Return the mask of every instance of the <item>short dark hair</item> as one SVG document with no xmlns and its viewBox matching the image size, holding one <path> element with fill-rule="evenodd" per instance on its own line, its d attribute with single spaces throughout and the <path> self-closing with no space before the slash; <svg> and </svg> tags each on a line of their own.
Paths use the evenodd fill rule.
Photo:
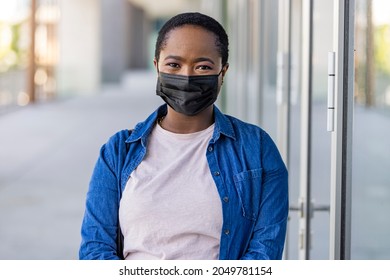
<svg viewBox="0 0 390 280">
<path fill-rule="evenodd" d="M 158 62 L 161 50 L 166 43 L 168 33 L 174 29 L 181 27 L 185 25 L 192 25 L 201 27 L 208 31 L 212 32 L 216 37 L 216 46 L 221 57 L 223 66 L 227 63 L 228 59 L 228 36 L 226 32 L 220 23 L 211 17 L 197 12 L 192 12 L 188 13 L 182 13 L 175 16 L 170 19 L 163 25 L 158 34 L 155 49 L 155 58 Z"/>
</svg>

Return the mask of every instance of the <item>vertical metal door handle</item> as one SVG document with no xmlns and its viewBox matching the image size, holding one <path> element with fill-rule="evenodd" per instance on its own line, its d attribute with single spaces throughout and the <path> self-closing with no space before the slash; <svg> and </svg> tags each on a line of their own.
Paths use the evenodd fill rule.
<svg viewBox="0 0 390 280">
<path fill-rule="evenodd" d="M 328 55 L 328 93 L 327 124 L 327 131 L 329 132 L 333 132 L 334 130 L 334 124 L 335 102 L 335 52 L 329 52 Z"/>
</svg>

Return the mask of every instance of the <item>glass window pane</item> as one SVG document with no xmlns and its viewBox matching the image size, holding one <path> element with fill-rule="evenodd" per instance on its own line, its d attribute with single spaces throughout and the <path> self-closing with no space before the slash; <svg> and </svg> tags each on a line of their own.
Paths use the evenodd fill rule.
<svg viewBox="0 0 390 280">
<path fill-rule="evenodd" d="M 390 220 L 388 216 L 390 212 L 390 150 L 389 146 L 390 130 L 390 16 L 388 12 L 390 8 L 390 2 L 385 0 L 356 0 L 356 47 L 355 62 L 356 72 L 355 95 L 354 126 L 353 147 L 352 224 L 351 259 L 390 259 Z"/>
</svg>

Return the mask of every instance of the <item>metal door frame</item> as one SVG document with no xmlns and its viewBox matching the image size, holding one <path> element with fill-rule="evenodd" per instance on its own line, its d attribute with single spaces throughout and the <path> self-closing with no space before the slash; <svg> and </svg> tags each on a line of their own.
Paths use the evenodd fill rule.
<svg viewBox="0 0 390 280">
<path fill-rule="evenodd" d="M 300 212 L 299 225 L 299 259 L 310 259 L 311 235 L 311 219 L 312 215 L 311 194 L 311 143 L 312 139 L 311 134 L 311 130 L 312 86 L 313 62 L 312 64 L 313 50 L 313 0 L 302 0 L 302 71 L 301 76 L 302 82 L 301 95 L 301 138 L 300 161 L 300 195 L 299 208 Z"/>
<path fill-rule="evenodd" d="M 332 133 L 331 170 L 330 233 L 330 259 L 340 260 L 341 259 L 350 259 L 351 253 L 351 197 L 352 175 L 352 141 L 354 89 L 354 60 L 355 0 L 334 0 L 334 7 L 335 18 L 334 23 L 334 42 L 335 62 L 334 114 L 334 130 Z"/>
</svg>

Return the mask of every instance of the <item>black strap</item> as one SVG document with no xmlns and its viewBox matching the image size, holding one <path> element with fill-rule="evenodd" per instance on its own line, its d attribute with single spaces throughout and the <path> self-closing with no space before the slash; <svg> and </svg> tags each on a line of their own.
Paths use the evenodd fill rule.
<svg viewBox="0 0 390 280">
<path fill-rule="evenodd" d="M 120 227 L 118 222 L 117 235 L 117 256 L 122 260 L 124 260 L 123 250 L 124 248 L 124 238 Z"/>
<path fill-rule="evenodd" d="M 119 222 L 119 213 L 118 215 L 118 219 L 117 236 L 117 255 L 120 259 L 124 260 L 123 250 L 124 248 L 124 236 L 123 236 Z M 129 151 L 130 143 L 127 143 L 126 141 L 126 153 Z M 133 130 L 131 128 L 129 131 L 129 136 L 130 136 Z"/>
</svg>

